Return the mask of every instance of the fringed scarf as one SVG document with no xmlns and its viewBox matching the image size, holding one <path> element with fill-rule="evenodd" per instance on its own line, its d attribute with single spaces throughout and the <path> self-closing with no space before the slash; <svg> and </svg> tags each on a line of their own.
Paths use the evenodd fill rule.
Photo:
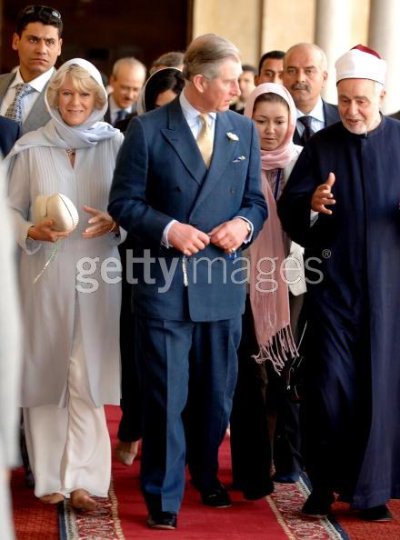
<svg viewBox="0 0 400 540">
<path fill-rule="evenodd" d="M 290 326 L 289 293 L 287 284 L 284 278 L 283 265 L 287 252 L 288 240 L 284 233 L 278 216 L 276 203 L 267 176 L 275 170 L 280 175 L 284 175 L 284 169 L 292 165 L 297 158 L 300 150 L 293 144 L 292 139 L 296 123 L 296 109 L 292 98 L 287 90 L 283 86 L 271 83 L 258 85 L 252 93 L 246 103 L 245 114 L 252 119 L 255 99 L 260 95 L 266 93 L 275 93 L 282 97 L 287 102 L 289 109 L 289 120 L 287 133 L 281 145 L 274 151 L 261 151 L 262 172 L 261 177 L 262 188 L 268 207 L 268 218 L 265 222 L 262 230 L 250 247 L 250 298 L 257 342 L 259 346 L 259 353 L 254 357 L 257 362 L 271 361 L 275 370 L 279 373 L 288 359 L 298 354 Z M 282 177 L 281 181 L 287 180 Z"/>
</svg>

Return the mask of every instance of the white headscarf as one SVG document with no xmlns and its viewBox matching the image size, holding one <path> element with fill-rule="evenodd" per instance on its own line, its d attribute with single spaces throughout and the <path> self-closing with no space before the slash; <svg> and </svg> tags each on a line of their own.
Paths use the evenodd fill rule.
<svg viewBox="0 0 400 540">
<path fill-rule="evenodd" d="M 100 87 L 106 99 L 102 109 L 94 109 L 91 114 L 85 122 L 78 126 L 69 126 L 62 119 L 58 110 L 49 105 L 47 90 L 45 96 L 45 102 L 51 118 L 47 124 L 35 131 L 30 132 L 26 134 L 17 141 L 9 155 L 10 157 L 28 148 L 39 146 L 56 147 L 68 149 L 75 149 L 93 146 L 102 140 L 114 137 L 119 130 L 115 129 L 108 123 L 101 121 L 103 118 L 108 106 L 107 95 L 100 73 L 95 66 L 86 60 L 79 58 L 75 58 L 65 62 L 53 76 L 68 70 L 71 65 L 77 65 L 87 71 Z"/>
</svg>

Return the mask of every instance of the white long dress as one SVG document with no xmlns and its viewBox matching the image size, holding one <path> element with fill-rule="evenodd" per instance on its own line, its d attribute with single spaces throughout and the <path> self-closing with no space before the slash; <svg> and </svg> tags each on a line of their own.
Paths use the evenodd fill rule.
<svg viewBox="0 0 400 540">
<path fill-rule="evenodd" d="M 121 239 L 115 233 L 92 239 L 82 239 L 82 232 L 87 228 L 90 215 L 82 210 L 83 204 L 101 210 L 106 210 L 116 155 L 124 137 L 119 133 L 114 137 L 100 142 L 95 146 L 77 150 L 74 169 L 70 163 L 67 153 L 62 148 L 42 147 L 25 150 L 18 154 L 11 173 L 9 192 L 10 204 L 14 214 L 20 249 L 19 273 L 25 334 L 25 340 L 21 406 L 28 407 L 49 404 L 65 406 L 65 390 L 73 337 L 75 310 L 78 303 L 81 319 L 84 350 L 92 399 L 97 406 L 104 403 L 118 404 L 120 395 L 119 366 L 119 331 L 120 285 L 117 271 L 104 273 L 104 269 L 112 266 L 112 261 L 107 263 L 108 258 L 119 261 L 117 245 Z M 77 207 L 79 214 L 79 225 L 68 238 L 60 241 L 56 244 L 27 240 L 27 231 L 32 224 L 32 204 L 38 195 L 50 195 L 58 192 L 67 195 Z M 53 259 L 36 283 L 34 283 L 56 246 L 57 252 Z"/>
<path fill-rule="evenodd" d="M 107 494 L 110 463 L 109 441 L 102 404 L 120 404 L 120 360 L 119 337 L 120 291 L 118 243 L 122 238 L 112 233 L 93 239 L 81 238 L 91 216 L 82 209 L 83 205 L 106 211 L 116 155 L 124 137 L 118 131 L 114 137 L 100 141 L 94 146 L 76 150 L 75 164 L 73 168 L 65 149 L 54 147 L 36 147 L 23 150 L 16 156 L 10 178 L 9 198 L 14 217 L 20 249 L 19 276 L 23 312 L 24 340 L 21 405 L 24 409 L 29 457 L 35 478 L 35 493 L 38 497 L 55 491 L 67 495 L 75 489 L 83 488 L 95 495 L 103 496 Z M 38 195 L 49 195 L 62 192 L 73 201 L 79 212 L 79 224 L 69 237 L 55 243 L 27 240 L 27 232 L 32 223 L 32 205 Z M 80 437 L 77 445 L 72 444 L 73 436 L 65 432 L 73 426 L 71 419 L 78 409 L 71 401 L 73 395 L 85 394 L 79 405 L 86 427 L 94 431 Z M 82 468 L 82 456 L 90 456 Z M 97 457 L 93 455 L 96 447 L 102 450 Z M 78 483 L 71 481 L 71 470 Z M 50 258 L 51 262 L 43 269 Z"/>
</svg>

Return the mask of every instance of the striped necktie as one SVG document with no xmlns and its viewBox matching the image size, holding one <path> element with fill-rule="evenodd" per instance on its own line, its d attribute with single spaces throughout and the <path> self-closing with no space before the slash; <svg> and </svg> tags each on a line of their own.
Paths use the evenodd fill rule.
<svg viewBox="0 0 400 540">
<path fill-rule="evenodd" d="M 209 167 L 211 160 L 213 149 L 213 142 L 211 129 L 209 125 L 209 116 L 206 112 L 199 115 L 199 119 L 202 125 L 199 133 L 197 138 L 197 142 L 200 152 L 207 167 Z"/>
<path fill-rule="evenodd" d="M 15 94 L 14 98 L 12 102 L 6 111 L 5 116 L 21 124 L 22 122 L 22 115 L 23 111 L 22 102 L 25 97 L 36 90 L 28 84 L 22 83 L 18 83 L 15 87 Z"/>
</svg>

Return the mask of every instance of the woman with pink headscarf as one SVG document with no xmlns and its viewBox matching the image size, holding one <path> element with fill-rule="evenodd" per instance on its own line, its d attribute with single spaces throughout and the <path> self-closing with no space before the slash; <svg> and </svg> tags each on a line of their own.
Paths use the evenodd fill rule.
<svg viewBox="0 0 400 540">
<path fill-rule="evenodd" d="M 299 266 L 292 260 L 301 258 L 301 247 L 292 245 L 283 231 L 277 212 L 276 201 L 280 196 L 290 173 L 302 149 L 292 142 L 296 124 L 296 108 L 290 93 L 282 85 L 267 83 L 257 86 L 247 100 L 244 114 L 253 119 L 259 135 L 261 151 L 261 184 L 269 209 L 269 215 L 260 234 L 248 250 L 251 271 L 250 276 L 249 296 L 243 322 L 242 340 L 239 349 L 239 372 L 231 419 L 231 444 L 233 483 L 250 500 L 261 498 L 274 491 L 271 477 L 272 461 L 272 450 L 275 469 L 274 481 L 291 482 L 296 481 L 302 468 L 298 427 L 298 405 L 291 403 L 285 393 L 283 378 L 279 375 L 288 360 L 298 353 L 292 332 L 296 330 L 291 323 L 291 307 L 289 301 L 289 288 L 293 299 L 305 292 L 303 275 L 290 273 L 287 269 L 288 263 L 291 268 Z M 274 435 L 270 437 L 271 414 L 274 425 Z M 288 258 L 289 250 L 296 249 Z M 271 451 L 271 440 L 275 441 Z"/>
</svg>

